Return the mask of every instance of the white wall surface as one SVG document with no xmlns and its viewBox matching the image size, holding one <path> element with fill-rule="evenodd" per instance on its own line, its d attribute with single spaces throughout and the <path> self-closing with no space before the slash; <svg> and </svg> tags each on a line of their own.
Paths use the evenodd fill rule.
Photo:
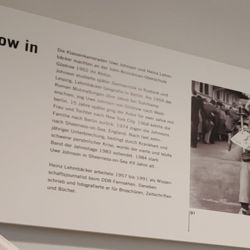
<svg viewBox="0 0 250 250">
<path fill-rule="evenodd" d="M 249 51 L 250 37 L 249 29 L 250 23 L 250 0 L 244 0 L 128 0 L 29 0 L 0 0 L 0 5 L 10 7 L 72 23 L 102 31 L 172 49 L 230 64 L 250 69 Z M 118 236 L 51 229 L 12 225 L 0 224 L 0 233 L 23 250 L 70 250 L 91 249 L 130 250 L 161 250 L 166 249 L 187 250 L 191 249 L 196 250 L 220 250 L 240 249 L 234 248 L 166 241 Z"/>
</svg>

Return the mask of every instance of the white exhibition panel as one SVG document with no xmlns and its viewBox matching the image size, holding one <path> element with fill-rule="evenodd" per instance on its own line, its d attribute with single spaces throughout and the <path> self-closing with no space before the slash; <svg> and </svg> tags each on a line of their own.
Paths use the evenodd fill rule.
<svg viewBox="0 0 250 250">
<path fill-rule="evenodd" d="M 0 222 L 16 224 L 154 238 L 244 247 L 248 247 L 250 242 L 247 230 L 238 233 L 238 228 L 248 228 L 249 218 L 233 214 L 197 209 L 190 209 L 190 127 L 191 105 L 191 84 L 193 80 L 210 83 L 233 90 L 237 81 L 237 91 L 250 93 L 250 71 L 130 40 L 41 17 L 1 7 L 0 12 L 1 84 L 0 101 L 1 125 L 0 140 L 1 162 L 0 179 L 1 205 Z"/>
<path fill-rule="evenodd" d="M 15 247 L 17 246 L 15 246 L 5 238 L 1 235 L 0 236 L 0 249 L 3 250 L 17 250 L 19 249 Z"/>
</svg>

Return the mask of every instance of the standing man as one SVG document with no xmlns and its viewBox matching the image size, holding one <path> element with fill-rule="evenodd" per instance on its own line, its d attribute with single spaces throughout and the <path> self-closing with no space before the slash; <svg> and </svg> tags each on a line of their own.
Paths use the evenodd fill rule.
<svg viewBox="0 0 250 250">
<path fill-rule="evenodd" d="M 195 148 L 197 147 L 198 139 L 198 133 L 199 117 L 199 113 L 202 112 L 203 112 L 203 102 L 201 97 L 196 95 L 198 94 L 197 93 L 194 89 L 193 91 L 193 95 L 191 99 L 191 147 Z"/>
<path fill-rule="evenodd" d="M 203 109 L 204 107 L 204 118 L 205 132 L 206 130 L 204 137 L 204 143 L 208 144 L 213 143 L 214 143 L 216 131 L 215 133 L 215 128 L 217 117 L 217 112 L 216 108 L 214 104 L 215 103 L 214 100 L 210 100 L 210 102 L 205 101 L 204 104 Z"/>
<path fill-rule="evenodd" d="M 240 183 L 239 200 L 241 207 L 239 213 L 240 214 L 246 215 L 250 215 L 249 206 L 249 178 L 250 158 L 250 151 L 246 150 L 242 152 L 242 160 L 240 174 Z M 250 132 L 250 124 L 249 120 L 250 116 L 248 114 L 248 126 L 243 126 L 243 129 L 248 130 L 246 131 Z M 249 113 L 250 109 L 250 101 L 249 99 L 246 105 L 245 104 L 245 108 Z"/>
</svg>

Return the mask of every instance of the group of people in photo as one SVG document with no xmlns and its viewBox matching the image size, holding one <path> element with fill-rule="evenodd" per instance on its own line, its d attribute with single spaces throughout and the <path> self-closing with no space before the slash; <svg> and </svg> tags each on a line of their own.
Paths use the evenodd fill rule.
<svg viewBox="0 0 250 250">
<path fill-rule="evenodd" d="M 228 141 L 228 147 L 230 150 L 231 144 L 231 138 L 233 134 L 237 133 L 240 129 L 242 118 L 244 119 L 244 123 L 248 125 L 248 121 L 250 101 L 249 100 L 245 106 L 239 102 L 234 102 L 230 105 L 225 105 L 220 101 L 216 101 L 207 97 L 203 97 L 199 95 L 194 91 L 191 101 L 191 147 L 195 149 L 198 145 L 198 143 L 213 144 L 217 141 Z"/>
</svg>

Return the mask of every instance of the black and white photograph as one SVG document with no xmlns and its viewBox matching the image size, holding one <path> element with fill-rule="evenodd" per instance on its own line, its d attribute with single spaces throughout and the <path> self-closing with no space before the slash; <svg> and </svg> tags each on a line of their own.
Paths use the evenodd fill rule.
<svg viewBox="0 0 250 250">
<path fill-rule="evenodd" d="M 250 215 L 249 204 L 249 189 L 250 149 L 249 144 L 250 132 L 250 125 L 249 121 L 250 113 L 250 94 L 242 92 L 238 90 L 229 89 L 208 83 L 196 81 L 192 81 L 191 112 L 191 121 L 190 150 L 191 154 L 190 173 L 190 207 L 193 208 L 232 213 L 244 215 Z"/>
</svg>

